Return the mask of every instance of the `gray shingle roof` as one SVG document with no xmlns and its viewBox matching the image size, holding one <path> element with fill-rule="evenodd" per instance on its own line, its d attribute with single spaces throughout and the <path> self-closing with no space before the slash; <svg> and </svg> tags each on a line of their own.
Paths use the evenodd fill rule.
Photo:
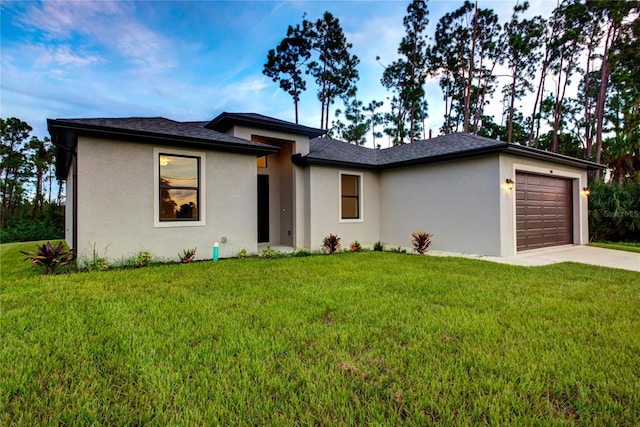
<svg viewBox="0 0 640 427">
<path fill-rule="evenodd" d="M 279 151 L 278 147 L 246 140 L 205 128 L 206 122 L 179 122 L 160 117 L 148 118 L 92 118 L 70 119 L 48 119 L 48 129 L 56 149 L 56 175 L 58 179 L 66 179 L 77 143 L 78 135 L 89 135 L 107 138 L 116 138 L 121 140 L 201 149 L 211 149 L 223 151 L 238 152 L 253 155 L 263 155 Z"/>
<path fill-rule="evenodd" d="M 475 135 L 462 133 L 451 133 L 426 140 L 413 141 L 413 143 L 400 145 L 386 149 L 380 150 L 382 155 L 381 164 L 388 165 L 421 159 L 438 158 L 445 156 L 464 153 L 470 153 L 497 148 L 505 147 L 507 143 Z"/>
<path fill-rule="evenodd" d="M 302 125 L 297 124 L 271 117 L 255 113 L 234 113 L 224 112 L 212 120 L 205 127 L 224 132 L 235 124 L 241 124 L 263 128 L 288 132 L 295 134 L 307 136 L 310 138 L 317 137 L 325 134 L 326 131 Z"/>
<path fill-rule="evenodd" d="M 561 155 L 515 144 L 509 144 L 504 142 L 466 133 L 452 133 L 427 140 L 414 141 L 410 144 L 406 144 L 384 149 L 374 149 L 358 146 L 327 138 L 315 138 L 310 141 L 310 153 L 299 161 L 312 164 L 327 165 L 337 165 L 371 169 L 385 169 L 395 167 L 411 165 L 499 152 L 503 152 L 586 168 L 595 169 L 603 167 L 593 162 Z"/>
<path fill-rule="evenodd" d="M 132 117 L 128 118 L 93 118 L 59 119 L 49 121 L 50 132 L 58 128 L 72 128 L 77 131 L 96 132 L 111 132 L 115 134 L 128 134 L 132 136 L 146 136 L 164 139 L 171 137 L 189 140 L 204 143 L 221 143 L 241 147 L 262 149 L 267 147 L 267 151 L 274 151 L 269 149 L 267 145 L 238 138 L 200 126 L 198 122 L 179 122 L 160 117 L 147 118 Z"/>
<path fill-rule="evenodd" d="M 321 164 L 326 162 L 326 164 L 351 164 L 366 168 L 374 168 L 380 165 L 379 157 L 382 150 L 376 150 L 360 146 L 329 138 L 315 138 L 310 141 L 310 153 L 305 157 L 314 163 Z"/>
</svg>

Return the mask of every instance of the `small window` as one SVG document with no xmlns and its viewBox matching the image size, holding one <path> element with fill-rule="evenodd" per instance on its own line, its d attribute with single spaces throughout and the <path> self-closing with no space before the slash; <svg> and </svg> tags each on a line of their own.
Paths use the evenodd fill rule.
<svg viewBox="0 0 640 427">
<path fill-rule="evenodd" d="M 158 158 L 159 164 L 159 221 L 199 221 L 200 191 L 200 157 L 160 153 Z"/>
<path fill-rule="evenodd" d="M 356 175 L 341 174 L 341 219 L 361 219 L 360 210 L 360 176 Z"/>
<path fill-rule="evenodd" d="M 260 168 L 267 168 L 267 157 L 266 155 L 257 158 L 257 167 Z"/>
</svg>

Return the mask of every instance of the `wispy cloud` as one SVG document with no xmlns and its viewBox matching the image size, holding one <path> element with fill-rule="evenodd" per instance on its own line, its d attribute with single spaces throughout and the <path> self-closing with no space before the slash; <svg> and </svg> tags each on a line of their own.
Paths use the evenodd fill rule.
<svg viewBox="0 0 640 427">
<path fill-rule="evenodd" d="M 136 3 L 120 1 L 77 1 L 61 0 L 30 4 L 19 18 L 23 26 L 42 31 L 44 40 L 52 44 L 73 42 L 77 49 L 89 48 L 96 49 L 104 49 L 119 56 L 132 67 L 150 72 L 159 72 L 175 66 L 177 62 L 173 57 L 173 41 L 153 30 L 135 18 Z M 78 53 L 69 51 L 67 57 L 82 57 Z M 77 62 L 73 65 L 87 65 Z"/>
<path fill-rule="evenodd" d="M 66 45 L 60 46 L 51 46 L 37 45 L 35 46 L 24 46 L 24 49 L 31 48 L 37 56 L 34 65 L 37 67 L 66 66 L 81 67 L 102 61 L 101 57 L 96 55 L 73 53 L 71 46 Z"/>
<path fill-rule="evenodd" d="M 106 16 L 123 15 L 128 11 L 127 3 L 114 1 L 87 1 L 60 0 L 56 1 L 47 1 L 30 3 L 23 14 L 19 18 L 25 27 L 40 29 L 51 38 L 70 38 L 74 32 L 91 32 L 95 28 L 92 24 Z"/>
</svg>

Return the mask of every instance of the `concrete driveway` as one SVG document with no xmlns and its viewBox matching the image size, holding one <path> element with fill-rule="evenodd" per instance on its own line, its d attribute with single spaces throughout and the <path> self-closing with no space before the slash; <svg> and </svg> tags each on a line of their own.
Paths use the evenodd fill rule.
<svg viewBox="0 0 640 427">
<path fill-rule="evenodd" d="M 509 257 L 498 257 L 471 255 L 457 254 L 459 256 L 464 256 L 496 262 L 522 266 L 536 266 L 547 265 L 562 262 L 574 262 L 640 272 L 640 253 L 636 253 L 588 246 L 570 245 L 556 247 L 525 251 Z M 433 253 L 433 255 L 439 255 L 443 256 L 446 253 Z"/>
</svg>

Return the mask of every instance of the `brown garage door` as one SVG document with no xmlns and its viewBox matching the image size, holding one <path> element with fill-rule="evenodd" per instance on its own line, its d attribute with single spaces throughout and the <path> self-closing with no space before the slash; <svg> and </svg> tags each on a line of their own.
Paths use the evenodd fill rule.
<svg viewBox="0 0 640 427">
<path fill-rule="evenodd" d="M 572 243 L 572 193 L 571 180 L 540 175 L 516 173 L 516 219 L 517 247 L 518 251 Z"/>
</svg>

